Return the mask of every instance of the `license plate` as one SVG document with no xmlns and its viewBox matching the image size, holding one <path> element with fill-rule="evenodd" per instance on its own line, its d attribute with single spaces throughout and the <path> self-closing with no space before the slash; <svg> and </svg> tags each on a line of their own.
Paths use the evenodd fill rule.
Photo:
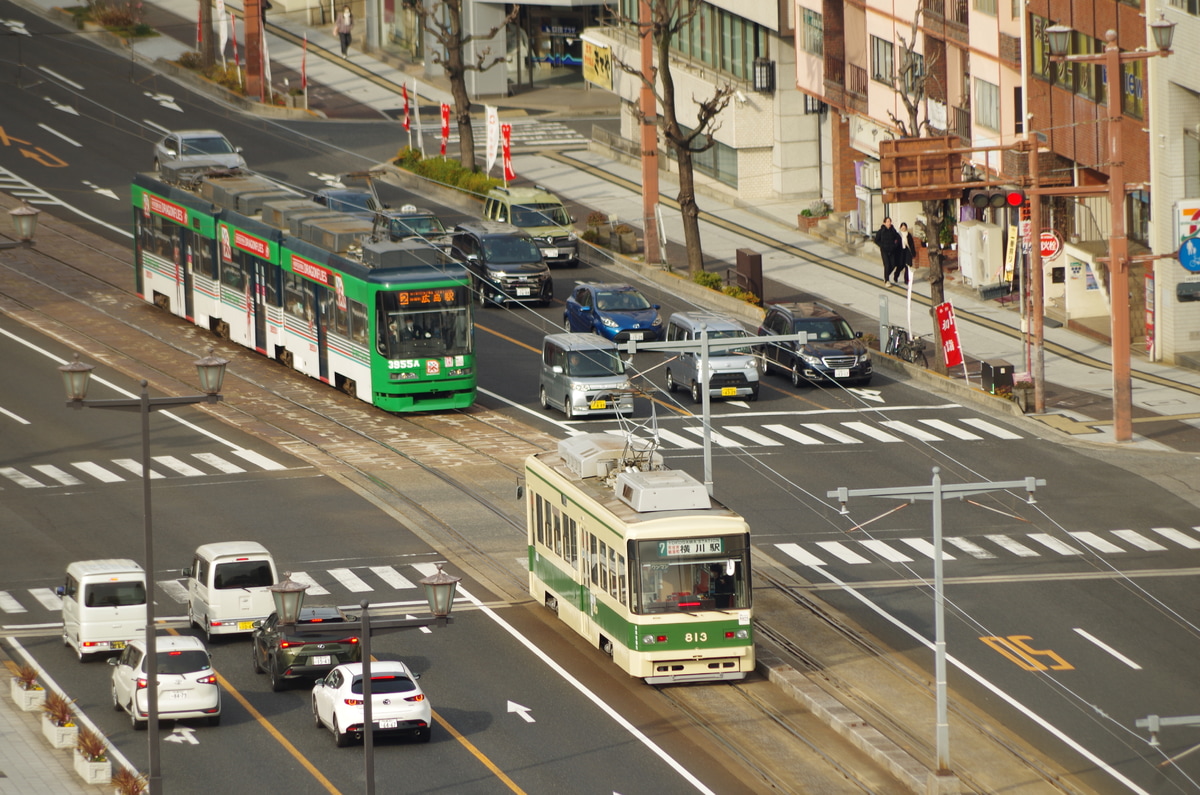
<svg viewBox="0 0 1200 795">
<path fill-rule="evenodd" d="M 378 727 L 382 729 L 387 729 L 396 728 L 398 725 L 398 719 L 387 719 L 385 720 L 381 720 L 377 722 Z"/>
<path fill-rule="evenodd" d="M 602 399 L 600 399 L 591 401 L 589 405 L 590 409 L 595 410 L 602 410 L 607 408 L 607 401 Z"/>
<path fill-rule="evenodd" d="M 122 641 L 114 641 L 110 644 L 112 649 L 122 649 L 126 647 L 126 643 Z"/>
<path fill-rule="evenodd" d="M 629 332 L 629 339 L 637 341 L 643 340 L 644 336 L 644 333 L 639 331 Z"/>
<path fill-rule="evenodd" d="M 185 691 L 174 690 L 172 691 L 168 691 L 164 694 L 167 699 L 174 700 L 181 700 L 186 699 L 187 695 Z"/>
<path fill-rule="evenodd" d="M 326 665 L 331 664 L 332 660 L 331 655 L 310 656 L 309 661 L 311 665 Z"/>
<path fill-rule="evenodd" d="M 559 256 L 559 252 L 557 248 L 548 248 L 543 250 L 543 256 L 550 258 L 554 258 Z"/>
<path fill-rule="evenodd" d="M 516 290 L 516 295 L 522 297 L 531 295 L 531 288 L 527 287 L 517 287 Z"/>
<path fill-rule="evenodd" d="M 238 629 L 245 631 L 254 629 L 252 621 L 242 621 L 237 624 Z"/>
<path fill-rule="evenodd" d="M 722 387 L 721 390 L 721 396 L 725 397 L 736 396 L 737 394 L 737 387 Z"/>
<path fill-rule="evenodd" d="M 848 378 L 850 375 L 850 368 L 837 368 L 834 372 L 835 378 Z"/>
</svg>

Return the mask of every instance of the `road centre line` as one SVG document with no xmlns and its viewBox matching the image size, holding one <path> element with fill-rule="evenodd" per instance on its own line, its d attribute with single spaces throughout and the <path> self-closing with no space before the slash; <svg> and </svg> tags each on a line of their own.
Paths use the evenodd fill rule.
<svg viewBox="0 0 1200 795">
<path fill-rule="evenodd" d="M 0 406 L 0 413 L 22 424 L 27 425 L 31 424 L 29 421 L 14 413 Z"/>
<path fill-rule="evenodd" d="M 39 66 L 40 70 L 52 76 L 63 83 L 72 87 L 79 91 L 84 91 L 85 87 L 67 78 L 45 66 Z"/>
<path fill-rule="evenodd" d="M 1118 660 L 1124 663 L 1135 670 L 1143 670 L 1141 666 L 1095 637 L 1081 628 L 1073 628 L 1076 633 L 1088 640 L 1101 649 L 1107 652 Z"/>
<path fill-rule="evenodd" d="M 38 126 L 44 130 L 77 147 L 82 147 L 82 144 L 76 141 L 62 133 L 43 123 L 39 123 Z"/>
</svg>

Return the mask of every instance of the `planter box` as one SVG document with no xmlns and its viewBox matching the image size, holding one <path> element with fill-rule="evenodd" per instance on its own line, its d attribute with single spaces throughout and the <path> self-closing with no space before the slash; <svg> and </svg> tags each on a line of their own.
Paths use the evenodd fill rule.
<svg viewBox="0 0 1200 795">
<path fill-rule="evenodd" d="M 78 733 L 78 726 L 57 726 L 44 714 L 42 720 L 42 733 L 55 749 L 67 749 L 75 747 Z"/>
<path fill-rule="evenodd" d="M 828 215 L 816 216 L 810 216 L 798 215 L 798 226 L 801 231 L 807 233 L 817 226 L 822 221 L 829 217 Z"/>
<path fill-rule="evenodd" d="M 12 699 L 19 709 L 26 711 L 31 711 L 40 710 L 45 701 L 46 695 L 46 691 L 40 688 L 36 690 L 26 690 L 22 688 L 16 678 L 10 679 Z"/>
<path fill-rule="evenodd" d="M 107 760 L 99 762 L 94 762 L 86 759 L 78 750 L 74 750 L 74 770 L 86 783 L 104 786 L 109 786 L 112 777 L 111 762 Z"/>
</svg>

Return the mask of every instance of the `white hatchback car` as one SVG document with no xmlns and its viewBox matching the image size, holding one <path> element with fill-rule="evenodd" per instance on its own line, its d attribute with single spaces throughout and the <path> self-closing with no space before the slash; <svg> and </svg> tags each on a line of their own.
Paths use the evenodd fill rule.
<svg viewBox="0 0 1200 795">
<path fill-rule="evenodd" d="M 432 707 L 417 682 L 419 675 L 412 672 L 404 663 L 397 661 L 376 661 L 371 663 L 372 717 L 375 732 L 413 732 L 420 742 L 429 742 L 431 735 Z M 347 663 L 336 667 L 313 685 L 312 706 L 315 726 L 330 728 L 338 747 L 349 745 L 351 739 L 362 739 L 364 718 L 362 663 Z"/>
<path fill-rule="evenodd" d="M 156 638 L 157 648 L 158 709 L 160 719 L 205 718 L 210 726 L 219 725 L 221 710 L 220 690 L 209 653 L 202 640 L 191 636 L 162 636 Z M 134 729 L 145 729 L 148 717 L 146 659 L 146 645 L 143 639 L 131 640 L 119 656 L 108 660 L 113 667 L 111 691 L 113 707 L 128 713 Z"/>
<path fill-rule="evenodd" d="M 223 134 L 215 130 L 187 130 L 171 132 L 155 144 L 154 151 L 154 170 L 158 172 L 163 164 L 187 165 L 192 164 L 214 166 L 231 169 L 236 168 L 245 168 L 246 162 L 241 153 L 241 147 L 234 147 Z"/>
</svg>

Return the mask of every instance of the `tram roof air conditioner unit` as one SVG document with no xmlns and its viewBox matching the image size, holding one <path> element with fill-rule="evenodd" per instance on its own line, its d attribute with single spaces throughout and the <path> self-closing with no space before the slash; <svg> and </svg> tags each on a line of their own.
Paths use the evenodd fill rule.
<svg viewBox="0 0 1200 795">
<path fill-rule="evenodd" d="M 558 447 L 559 454 L 569 470 L 579 478 L 605 478 L 622 462 L 623 458 L 629 451 L 626 446 L 626 440 L 618 435 L 597 434 L 584 434 L 560 440 Z M 655 452 L 649 464 L 652 468 L 662 466 L 662 456 Z M 636 448 L 641 451 L 643 443 Z"/>
<path fill-rule="evenodd" d="M 292 199 L 275 200 L 264 202 L 262 209 L 262 221 L 267 224 L 280 229 L 288 228 L 287 217 L 297 212 L 308 212 L 315 208 L 320 212 L 328 214 L 327 210 L 306 199 L 298 198 Z"/>
<path fill-rule="evenodd" d="M 673 470 L 659 470 L 646 472 L 620 472 L 616 479 L 616 493 L 619 499 L 638 512 L 646 512 L 707 509 L 711 507 L 710 498 L 703 484 L 686 472 Z"/>
<path fill-rule="evenodd" d="M 341 213 L 341 218 L 333 219 L 322 217 L 314 219 L 307 219 L 301 223 L 302 238 L 328 251 L 340 253 L 361 245 L 363 240 L 371 236 L 374 224 L 369 220 L 347 216 Z"/>
<path fill-rule="evenodd" d="M 445 253 L 427 242 L 417 239 L 409 239 L 395 242 L 385 241 L 364 242 L 363 247 L 363 264 L 370 268 L 397 268 L 409 266 L 442 266 L 449 262 Z"/>
</svg>

